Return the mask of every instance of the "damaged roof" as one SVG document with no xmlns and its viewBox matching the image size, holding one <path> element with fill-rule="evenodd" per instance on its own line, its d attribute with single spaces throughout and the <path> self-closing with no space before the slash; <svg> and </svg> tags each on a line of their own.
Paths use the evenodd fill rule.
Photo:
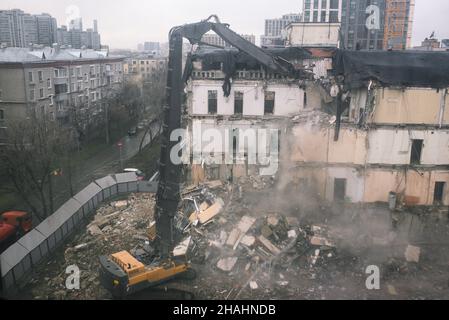
<svg viewBox="0 0 449 320">
<path fill-rule="evenodd" d="M 247 69 L 260 69 L 261 65 L 258 61 L 247 54 L 235 48 L 223 49 L 219 49 L 205 46 L 200 48 L 191 55 L 192 61 L 202 60 L 203 70 L 207 71 L 216 69 L 218 64 L 223 63 L 225 64 L 224 69 L 239 69 L 239 66 L 244 67 Z M 310 52 L 305 49 L 297 47 L 290 47 L 286 48 L 271 48 L 263 49 L 268 53 L 286 60 L 306 59 L 311 58 Z"/>
<path fill-rule="evenodd" d="M 347 88 L 358 88 L 366 86 L 369 81 L 377 81 L 383 85 L 388 86 L 420 87 L 443 88 L 449 87 L 449 52 L 429 52 L 407 51 L 358 51 L 336 50 L 333 61 L 333 67 L 337 75 L 344 75 L 344 83 Z"/>
</svg>

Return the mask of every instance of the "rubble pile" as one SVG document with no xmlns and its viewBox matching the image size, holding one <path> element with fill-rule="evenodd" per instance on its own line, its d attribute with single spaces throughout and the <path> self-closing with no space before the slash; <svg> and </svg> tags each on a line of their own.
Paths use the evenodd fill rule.
<svg viewBox="0 0 449 320">
<path fill-rule="evenodd" d="M 155 203 L 154 194 L 133 194 L 126 200 L 113 202 L 99 208 L 92 221 L 85 227 L 84 231 L 78 234 L 48 262 L 38 269 L 36 274 L 30 282 L 31 287 L 30 293 L 34 299 L 87 299 L 110 298 L 110 294 L 100 286 L 98 275 L 99 266 L 98 261 L 99 255 L 106 255 L 124 250 L 136 253 L 143 253 L 148 247 L 148 230 L 153 217 L 153 212 Z M 70 274 L 66 274 L 67 266 L 76 265 L 80 271 L 80 290 L 66 290 L 66 280 Z"/>
<path fill-rule="evenodd" d="M 162 285 L 162 288 L 183 288 L 201 299 L 337 299 L 341 298 L 364 299 L 375 296 L 376 292 L 367 291 L 365 285 L 366 277 L 365 268 L 371 263 L 348 249 L 348 238 L 357 239 L 351 244 L 366 251 L 373 248 L 373 240 L 365 241 L 334 226 L 321 222 L 308 220 L 298 216 L 296 211 L 277 212 L 259 205 L 254 208 L 254 201 L 241 196 L 251 191 L 263 192 L 273 186 L 272 177 L 258 178 L 247 177 L 234 184 L 211 181 L 199 186 L 191 186 L 183 189 L 181 203 L 174 221 L 178 236 L 176 240 L 181 245 L 174 249 L 175 256 L 186 255 L 198 275 L 195 280 L 178 280 Z M 153 243 L 156 233 L 153 213 L 155 202 L 154 196 L 149 194 L 130 195 L 127 200 L 113 202 L 98 209 L 97 213 L 82 233 L 78 235 L 57 255 L 37 272 L 29 287 L 33 298 L 48 299 L 110 299 L 111 295 L 100 286 L 98 278 L 98 256 L 126 250 L 145 264 L 149 264 L 154 252 Z M 393 285 L 400 277 L 409 275 L 415 277 L 420 271 L 419 264 L 422 259 L 422 250 L 419 246 L 405 245 L 400 258 L 388 260 L 381 265 L 385 282 L 385 295 L 399 298 L 402 292 L 399 286 Z M 81 272 L 81 289 L 72 291 L 65 289 L 66 266 L 77 265 Z"/>
</svg>

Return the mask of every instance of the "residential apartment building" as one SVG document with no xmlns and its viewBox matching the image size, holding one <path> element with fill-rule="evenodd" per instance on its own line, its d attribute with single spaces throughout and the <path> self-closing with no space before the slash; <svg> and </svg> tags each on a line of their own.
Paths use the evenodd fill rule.
<svg viewBox="0 0 449 320">
<path fill-rule="evenodd" d="M 261 45 L 266 47 L 275 46 L 280 46 L 284 45 L 285 36 L 283 32 L 288 25 L 293 22 L 301 22 L 301 14 L 285 14 L 281 18 L 273 19 L 265 19 L 265 31 L 263 36 L 261 36 Z"/>
<path fill-rule="evenodd" d="M 156 57 L 152 55 L 138 55 L 131 58 L 127 58 L 124 63 L 124 73 L 126 81 L 136 82 L 137 83 L 148 82 L 154 80 L 153 75 L 162 70 L 165 70 L 167 65 L 167 58 Z"/>
<path fill-rule="evenodd" d="M 0 43 L 4 44 L 9 47 L 27 47 L 36 44 L 46 46 L 50 46 L 57 41 L 57 23 L 55 18 L 48 14 L 32 15 L 26 13 L 21 10 L 16 9 L 12 10 L 0 10 Z"/>
<path fill-rule="evenodd" d="M 123 64 L 124 58 L 120 57 L 109 56 L 107 52 L 88 50 L 66 50 L 55 48 L 46 48 L 42 50 L 32 50 L 24 48 L 5 48 L 0 50 L 0 115 L 3 127 L 7 126 L 8 121 L 23 119 L 32 115 L 38 117 L 45 114 L 52 120 L 57 120 L 63 123 L 73 121 L 75 116 L 79 124 L 85 126 L 96 121 L 102 114 L 104 99 L 120 89 L 123 81 Z"/>
<path fill-rule="evenodd" d="M 337 23 L 341 22 L 341 16 L 342 0 L 304 0 L 303 7 L 303 22 Z"/>
</svg>

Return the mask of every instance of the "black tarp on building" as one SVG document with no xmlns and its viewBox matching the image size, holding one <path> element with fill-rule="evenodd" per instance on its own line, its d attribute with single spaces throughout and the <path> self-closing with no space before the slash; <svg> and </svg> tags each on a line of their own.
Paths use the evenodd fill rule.
<svg viewBox="0 0 449 320">
<path fill-rule="evenodd" d="M 370 80 L 377 81 L 383 85 L 388 86 L 419 87 L 444 88 L 449 87 L 449 52 L 442 52 L 400 51 L 353 51 L 339 50 L 334 53 L 333 66 L 335 74 L 344 76 L 344 84 L 346 88 L 358 88 L 366 86 Z"/>
</svg>

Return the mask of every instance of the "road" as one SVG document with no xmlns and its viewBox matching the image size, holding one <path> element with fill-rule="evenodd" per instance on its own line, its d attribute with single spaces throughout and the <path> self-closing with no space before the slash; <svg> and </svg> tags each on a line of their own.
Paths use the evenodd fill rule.
<svg viewBox="0 0 449 320">
<path fill-rule="evenodd" d="M 75 193 L 81 190 L 90 183 L 109 174 L 113 174 L 121 172 L 120 155 L 123 163 L 138 154 L 141 141 L 144 134 L 144 130 L 140 130 L 137 136 L 132 137 L 126 136 L 120 139 L 103 151 L 90 158 L 74 169 L 72 182 Z M 69 188 L 59 188 L 55 193 L 55 208 L 57 208 L 63 204 L 70 196 Z M 144 141 L 143 148 L 151 142 L 150 136 L 148 133 Z M 159 124 L 155 123 L 152 127 L 152 132 L 156 132 L 158 130 Z M 120 153 L 119 142 L 122 145 Z"/>
</svg>

